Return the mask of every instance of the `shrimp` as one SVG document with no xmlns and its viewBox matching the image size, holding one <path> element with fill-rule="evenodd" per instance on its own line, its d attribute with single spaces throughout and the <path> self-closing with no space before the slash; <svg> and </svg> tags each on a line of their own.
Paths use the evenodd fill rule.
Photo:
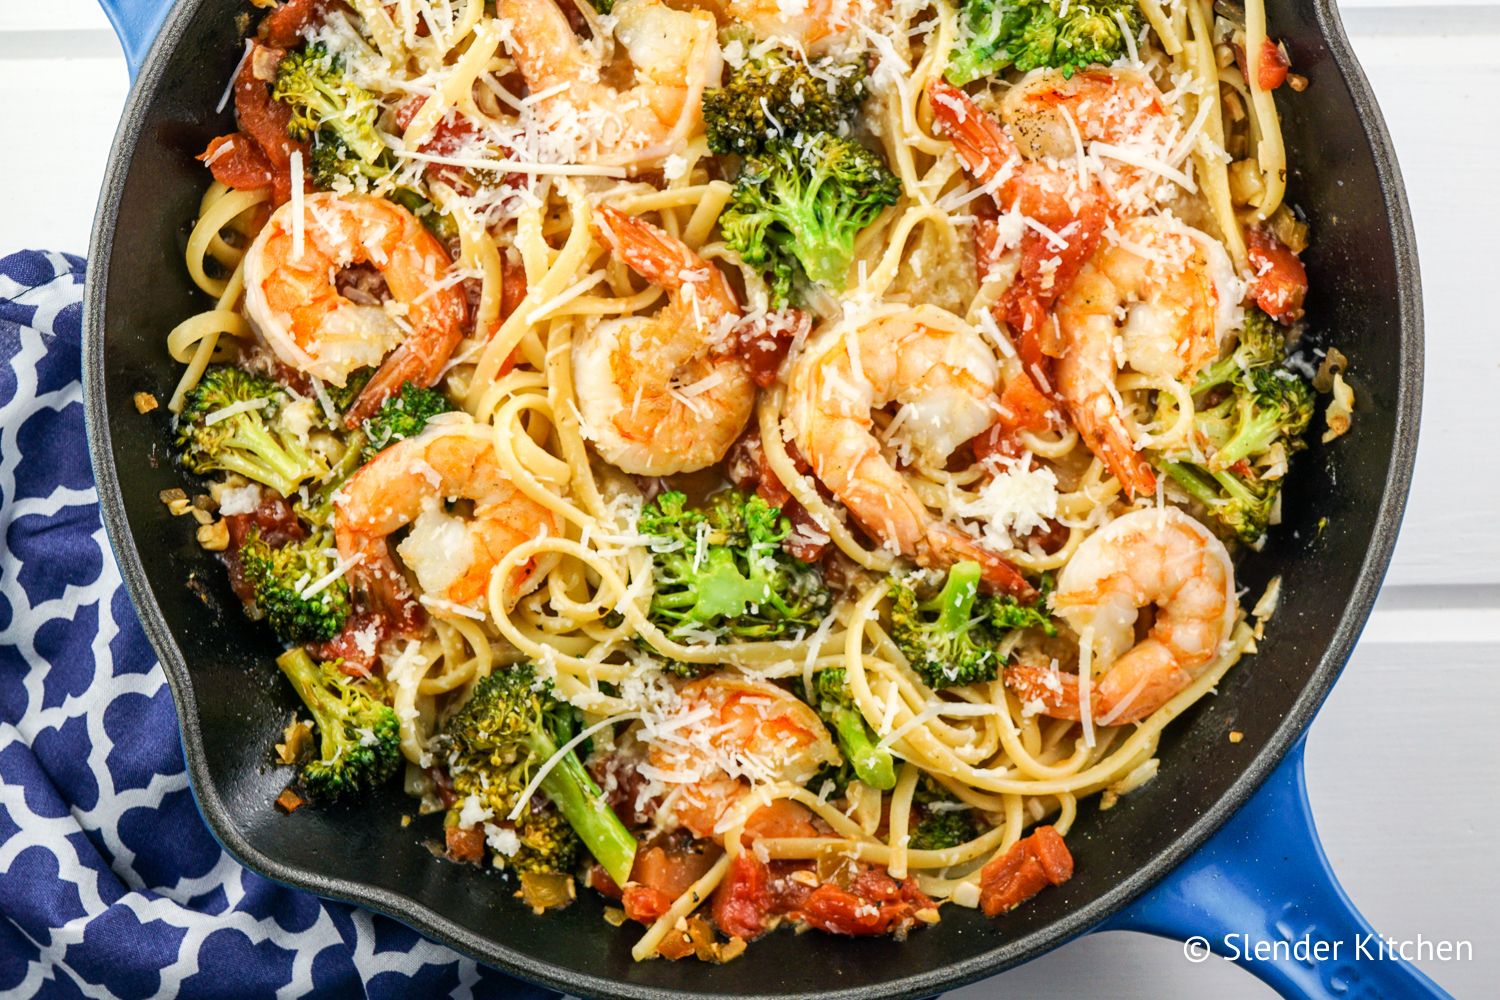
<svg viewBox="0 0 1500 1000">
<path fill-rule="evenodd" d="M 755 400 L 755 384 L 746 362 L 728 353 L 729 335 L 741 315 L 735 296 L 723 274 L 679 240 L 644 221 L 606 206 L 599 209 L 598 233 L 631 268 L 667 292 L 667 304 L 649 318 L 626 318 L 602 321 L 580 340 L 573 351 L 573 376 L 580 413 L 596 450 L 606 461 L 630 474 L 658 476 L 703 469 L 722 459 L 748 422 Z"/>
<path fill-rule="evenodd" d="M 440 242 L 407 210 L 381 198 L 366 195 L 321 193 L 305 197 L 300 248 L 293 202 L 280 207 L 258 235 L 244 258 L 246 312 L 257 332 L 282 363 L 341 388 L 354 370 L 379 365 L 378 371 L 358 397 L 345 418 L 351 428 L 370 415 L 407 380 L 427 387 L 437 380 L 464 332 L 468 308 L 461 289 L 441 284 L 452 263 Z M 392 295 L 386 306 L 356 303 L 340 294 L 334 279 L 343 268 L 367 263 L 377 268 Z"/>
<path fill-rule="evenodd" d="M 536 537 L 560 534 L 562 526 L 556 514 L 522 493 L 503 471 L 495 455 L 489 431 L 459 413 L 436 418 L 423 433 L 388 446 L 363 467 L 338 492 L 335 503 L 335 538 L 341 560 L 351 566 L 351 577 L 379 605 L 389 610 L 410 604 L 411 593 L 390 552 L 389 535 L 410 524 L 412 530 L 396 548 L 424 595 L 470 607 L 486 596 L 494 567 L 514 548 Z M 508 598 L 517 600 L 533 582 L 537 562 L 533 560 L 517 568 L 508 582 Z M 445 500 L 470 500 L 473 511 L 466 517 L 447 512 Z"/>
<path fill-rule="evenodd" d="M 966 559 L 979 561 L 989 584 L 1022 597 L 1034 591 L 1015 568 L 960 529 L 935 517 L 884 453 L 874 433 L 872 411 L 897 402 L 901 407 L 896 419 L 914 451 L 928 464 L 942 466 L 957 447 L 989 429 L 1000 407 L 994 390 L 1000 374 L 997 361 L 981 334 L 935 307 L 903 308 L 853 326 L 830 325 L 814 336 L 794 364 L 789 379 L 786 415 L 796 444 L 815 474 L 872 536 L 927 566 L 942 566 Z"/>
<path fill-rule="evenodd" d="M 549 122 L 580 124 L 590 146 L 576 157 L 582 162 L 636 167 L 654 164 L 679 151 L 702 130 L 701 99 L 706 87 L 718 84 L 723 69 L 714 16 L 703 10 L 675 10 L 656 0 L 625 0 L 613 7 L 614 35 L 631 59 L 634 79 L 629 87 L 617 88 L 604 79 L 606 67 L 585 47 L 554 0 L 499 0 L 498 14 L 513 25 L 511 51 L 525 79 L 533 101 Z"/>
<path fill-rule="evenodd" d="M 738 22 L 748 26 L 757 39 L 771 39 L 791 42 L 804 49 L 816 50 L 833 38 L 845 32 L 852 24 L 854 5 L 850 0 L 706 0 L 698 5 L 716 12 L 722 22 Z"/>
<path fill-rule="evenodd" d="M 1156 479 L 1144 457 L 1138 452 L 1124 416 L 1114 380 L 1122 362 L 1143 374 L 1178 379 L 1190 378 L 1218 356 L 1241 295 L 1232 264 L 1219 242 L 1167 216 L 1128 219 L 1090 258 L 1067 291 L 1058 300 L 1055 314 L 1066 351 L 1057 368 L 1059 389 L 1073 421 L 1086 443 L 1134 497 L 1154 491 Z"/>
<path fill-rule="evenodd" d="M 1175 118 L 1169 113 L 1163 96 L 1148 74 L 1131 67 L 1086 70 L 1066 78 L 1059 69 L 1035 69 L 1007 91 L 1001 103 L 1000 115 L 1021 154 L 1029 159 L 1071 160 L 1078 155 L 1080 145 L 1095 142 L 1159 148 L 1171 142 Z"/>
<path fill-rule="evenodd" d="M 1119 517 L 1088 537 L 1061 571 L 1053 600 L 1055 612 L 1081 635 L 1091 630 L 1096 663 L 1105 664 L 1104 674 L 1092 683 L 1089 700 L 1092 721 L 1100 725 L 1119 725 L 1143 720 L 1188 686 L 1221 651 L 1234 626 L 1236 609 L 1233 567 L 1226 547 L 1200 523 L 1177 508 L 1135 510 Z M 1077 720 L 1082 718 L 1078 677 L 1033 664 L 1007 667 L 1004 680 L 1025 703 L 1040 703 L 1042 715 Z M 1135 624 L 1140 609 L 1155 606 L 1155 618 L 1145 638 L 1137 642 Z"/>
<path fill-rule="evenodd" d="M 1097 246 L 1107 218 L 1103 196 L 1091 188 L 1081 186 L 1078 173 L 1026 158 L 1002 126 L 962 91 L 936 79 L 928 87 L 936 124 L 949 136 L 966 170 L 982 184 L 992 185 L 995 202 L 1002 212 L 1018 214 L 1029 223 L 1020 231 L 1020 271 L 995 307 L 995 315 L 1017 333 L 1017 351 L 1026 373 L 1042 392 L 1053 393 L 1052 359 L 1061 348 L 1048 340 L 1047 312 Z M 988 272 L 1000 253 L 998 221 L 985 219 L 976 233 L 980 267 Z"/>
<path fill-rule="evenodd" d="M 649 744 L 649 763 L 673 786 L 662 813 L 701 839 L 719 835 L 718 825 L 728 811 L 748 793 L 751 783 L 786 782 L 805 785 L 823 765 L 841 760 L 832 739 L 819 717 L 807 704 L 774 684 L 728 672 L 717 672 L 685 685 L 680 691 L 680 707 L 671 719 L 656 726 Z"/>
</svg>

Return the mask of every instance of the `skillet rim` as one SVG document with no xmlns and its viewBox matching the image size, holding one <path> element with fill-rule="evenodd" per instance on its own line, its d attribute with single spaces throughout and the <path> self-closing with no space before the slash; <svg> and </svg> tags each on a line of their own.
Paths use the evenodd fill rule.
<svg viewBox="0 0 1500 1000">
<path fill-rule="evenodd" d="M 1252 795 L 1306 729 L 1349 658 L 1376 599 L 1393 550 L 1412 479 L 1421 407 L 1424 337 L 1421 288 L 1413 223 L 1394 148 L 1372 91 L 1345 34 L 1335 0 L 1313 0 L 1314 16 L 1334 67 L 1350 94 L 1373 159 L 1396 265 L 1401 339 L 1392 451 L 1371 536 L 1350 601 L 1343 609 L 1332 637 L 1289 712 L 1225 793 L 1175 840 L 1094 901 L 1025 936 L 1009 939 L 965 961 L 886 982 L 881 995 L 900 998 L 931 996 L 1022 964 L 1092 929 L 1136 900 L 1203 844 Z M 105 394 L 104 309 L 108 267 L 90 263 L 84 289 L 83 386 L 90 461 L 96 478 L 101 517 L 129 594 L 170 684 L 193 796 L 215 839 L 240 863 L 273 881 L 381 912 L 477 960 L 564 993 L 660 1000 L 691 995 L 681 991 L 604 979 L 533 958 L 445 918 L 409 897 L 353 880 L 332 878 L 281 862 L 254 849 L 239 832 L 207 769 L 192 677 L 147 581 L 127 517 L 113 453 Z M 148 108 L 154 103 L 170 52 L 205 0 L 179 0 L 168 16 L 133 87 L 116 134 L 99 199 L 88 257 L 90 262 L 107 261 L 112 251 L 121 195 Z M 792 997 L 849 1000 L 871 996 L 867 986 L 814 992 L 743 995 L 743 1000 L 784 1000 Z"/>
</svg>

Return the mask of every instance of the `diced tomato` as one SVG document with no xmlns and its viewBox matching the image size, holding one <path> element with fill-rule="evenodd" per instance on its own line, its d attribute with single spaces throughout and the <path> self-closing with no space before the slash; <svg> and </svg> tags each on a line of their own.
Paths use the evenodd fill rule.
<svg viewBox="0 0 1500 1000">
<path fill-rule="evenodd" d="M 322 20 L 330 0 L 286 0 L 281 5 L 274 9 L 262 20 L 259 30 L 261 38 L 272 46 L 283 48 L 293 48 L 301 43 L 305 29 L 311 25 Z"/>
<path fill-rule="evenodd" d="M 257 144 L 244 133 L 238 132 L 213 139 L 207 150 L 197 158 L 206 164 L 216 180 L 230 187 L 241 190 L 255 190 L 271 186 L 273 182 L 274 172 L 270 162 Z"/>
<path fill-rule="evenodd" d="M 292 139 L 288 131 L 291 115 L 291 109 L 272 98 L 269 75 L 284 53 L 281 49 L 252 43 L 252 50 L 241 69 L 234 86 L 236 114 L 241 130 L 258 145 L 272 169 L 273 200 L 278 206 L 289 200 L 291 188 L 290 166 L 292 152 L 301 151 L 305 160 L 309 153 L 309 147 Z"/>
<path fill-rule="evenodd" d="M 1280 45 L 1271 38 L 1267 37 L 1262 40 L 1260 54 L 1257 79 L 1260 88 L 1267 91 L 1274 90 L 1285 82 L 1288 75 L 1289 63 Z"/>
<path fill-rule="evenodd" d="M 857 936 L 881 935 L 904 930 L 916 921 L 916 911 L 932 907 L 932 902 L 915 887 L 915 882 L 910 880 L 910 888 L 881 874 L 889 888 L 870 879 L 864 886 L 858 882 L 848 891 L 830 883 L 818 886 L 805 900 L 796 915 L 812 926 L 830 933 Z"/>
<path fill-rule="evenodd" d="M 787 309 L 771 313 L 755 324 L 743 324 L 735 331 L 739 349 L 754 382 L 762 389 L 774 384 L 779 369 L 796 337 L 807 332 L 811 325 L 811 317 L 803 310 Z"/>
<path fill-rule="evenodd" d="M 1303 307 L 1308 288 L 1308 279 L 1305 267 L 1297 255 L 1264 228 L 1255 228 L 1248 232 L 1247 248 L 1252 278 L 1252 296 L 1258 306 L 1273 318 L 1283 323 L 1293 323 L 1303 315 Z"/>
<path fill-rule="evenodd" d="M 485 839 L 482 829 L 455 827 L 447 827 L 445 834 L 445 846 L 448 859 L 456 862 L 477 864 L 483 860 Z"/>
<path fill-rule="evenodd" d="M 1032 834 L 1016 843 L 1003 855 L 986 864 L 980 874 L 980 905 L 986 916 L 993 917 L 1012 909 L 1034 896 L 1048 885 L 1058 885 L 1068 880 L 1073 872 L 1073 859 L 1061 836 L 1053 826 L 1038 827 Z"/>
<path fill-rule="evenodd" d="M 675 898 L 662 890 L 630 882 L 624 888 L 622 894 L 622 904 L 628 918 L 647 925 L 651 924 L 668 910 Z"/>
<path fill-rule="evenodd" d="M 765 932 L 771 898 L 767 890 L 768 874 L 767 866 L 748 852 L 741 852 L 731 863 L 729 871 L 714 895 L 712 902 L 713 919 L 720 931 L 727 936 L 751 940 Z"/>
<path fill-rule="evenodd" d="M 822 558 L 830 543 L 830 537 L 800 502 L 796 500 L 770 467 L 757 431 L 752 428 L 735 443 L 728 456 L 728 473 L 731 481 L 739 490 L 755 493 L 772 506 L 779 508 L 791 523 L 792 530 L 782 545 L 790 555 L 804 562 L 815 562 Z M 793 447 L 788 446 L 789 454 L 799 471 L 805 471 L 806 466 Z"/>
<path fill-rule="evenodd" d="M 355 677 L 369 677 L 379 659 L 378 645 L 385 638 L 386 624 L 383 616 L 370 612 L 360 612 L 350 616 L 341 632 L 331 640 L 309 647 L 309 653 L 316 659 L 323 661 L 342 660 L 340 668 L 345 674 Z"/>
</svg>

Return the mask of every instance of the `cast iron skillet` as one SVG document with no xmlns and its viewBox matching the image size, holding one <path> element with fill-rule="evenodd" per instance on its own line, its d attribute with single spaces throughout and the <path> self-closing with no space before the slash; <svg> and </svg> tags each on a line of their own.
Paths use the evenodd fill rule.
<svg viewBox="0 0 1500 1000">
<path fill-rule="evenodd" d="M 1336 343 L 1350 358 L 1360 407 L 1351 435 L 1299 457 L 1286 490 L 1285 521 L 1262 552 L 1246 555 L 1239 573 L 1253 595 L 1277 572 L 1284 577 L 1280 612 L 1260 651 L 1231 673 L 1219 692 L 1172 725 L 1162 743 L 1160 776 L 1103 815 L 1087 804 L 1069 840 L 1077 862 L 1077 876 L 996 922 L 950 907 L 940 927 L 914 934 L 904 945 L 778 932 L 727 966 L 628 960 L 632 933 L 605 925 L 592 898 L 542 919 L 523 911 L 502 879 L 436 860 L 424 845 L 438 830 L 420 820 L 404 830 L 396 820 L 412 806 L 396 789 L 363 807 L 303 810 L 288 819 L 271 806 L 287 775 L 269 766 L 267 753 L 294 700 L 269 663 L 277 651 L 266 631 L 245 621 L 217 563 L 195 546 L 191 519 L 171 519 L 157 493 L 181 482 L 168 454 L 165 411 L 141 417 L 131 405 L 134 392 L 169 395 L 178 373 L 163 349 L 166 331 L 206 305 L 183 269 L 183 244 L 209 175 L 193 158 L 213 136 L 232 129 L 230 115 L 213 113 L 243 47 L 235 16 L 250 4 L 225 0 L 103 0 L 140 72 L 123 118 L 101 198 L 88 279 L 85 368 L 91 450 L 105 521 L 127 584 L 174 691 L 194 791 L 212 829 L 236 858 L 272 879 L 379 909 L 488 963 L 568 992 L 650 998 L 682 993 L 775 997 L 924 996 L 1000 971 L 1103 924 L 1220 941 L 1229 930 L 1280 936 L 1293 913 L 1317 936 L 1338 938 L 1366 927 L 1333 882 L 1311 829 L 1300 779 L 1299 738 L 1343 666 L 1376 597 L 1404 508 L 1416 441 L 1423 356 L 1419 280 L 1411 225 L 1392 145 L 1330 1 L 1271 0 L 1271 24 L 1312 86 L 1283 99 L 1293 201 L 1306 212 L 1316 239 L 1306 256 L 1314 290 L 1307 323 L 1319 342 Z M 1436 988 L 1414 971 L 1389 962 L 1360 972 L 1343 963 L 1258 963 L 1253 970 L 1283 990 L 1309 996 L 1333 995 L 1337 979 L 1364 978 L 1388 995 L 1416 996 Z M 1132 910 L 1121 911 L 1170 874 L 1242 806 L 1291 750 L 1290 762 L 1246 814 Z"/>
</svg>

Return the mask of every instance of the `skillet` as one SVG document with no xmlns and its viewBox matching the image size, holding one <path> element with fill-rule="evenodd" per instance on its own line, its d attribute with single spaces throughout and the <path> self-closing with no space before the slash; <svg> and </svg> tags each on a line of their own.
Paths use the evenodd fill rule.
<svg viewBox="0 0 1500 1000">
<path fill-rule="evenodd" d="M 105 524 L 136 607 L 171 683 L 194 794 L 211 830 L 238 860 L 271 879 L 373 908 L 512 974 L 572 993 L 657 1000 L 688 994 L 764 998 L 925 997 L 1019 964 L 1092 929 L 1132 929 L 1182 938 L 1199 934 L 1222 952 L 1226 933 L 1270 941 L 1300 938 L 1349 941 L 1370 929 L 1338 887 L 1315 836 L 1302 780 L 1301 737 L 1353 649 L 1384 575 L 1405 503 L 1415 451 L 1422 375 L 1422 312 L 1412 225 L 1390 139 L 1339 22 L 1334 0 L 1268 0 L 1269 21 L 1312 86 L 1283 100 L 1292 199 L 1311 222 L 1309 329 L 1315 345 L 1335 344 L 1350 357 L 1358 405 L 1354 431 L 1329 448 L 1316 443 L 1294 466 L 1286 491 L 1285 520 L 1261 553 L 1247 553 L 1238 572 L 1253 595 L 1276 573 L 1284 577 L 1280 609 L 1261 648 L 1165 732 L 1159 776 L 1106 813 L 1087 803 L 1069 837 L 1078 874 L 997 921 L 950 907 L 940 927 L 915 934 L 904 944 L 779 932 L 730 965 L 629 961 L 630 934 L 602 922 L 594 898 L 539 919 L 523 909 L 500 878 L 435 860 L 425 845 L 437 827 L 397 825 L 411 803 L 395 788 L 369 803 L 281 815 L 271 803 L 286 781 L 265 754 L 295 701 L 269 664 L 277 651 L 268 633 L 245 620 L 217 562 L 197 547 L 187 520 L 170 518 L 157 493 L 181 483 L 169 453 L 167 417 L 135 413 L 133 393 L 170 394 L 177 372 L 164 351 L 165 333 L 204 304 L 185 272 L 182 249 L 209 175 L 192 158 L 232 125 L 230 112 L 214 113 L 243 46 L 234 15 L 253 9 L 243 0 L 100 0 L 118 30 L 136 80 L 110 158 L 94 231 L 86 296 L 84 371 L 90 446 Z M 1236 959 L 1288 996 L 1446 996 L 1414 968 L 1395 961 L 1350 964 L 1348 943 L 1335 961 L 1241 955 Z"/>
</svg>

